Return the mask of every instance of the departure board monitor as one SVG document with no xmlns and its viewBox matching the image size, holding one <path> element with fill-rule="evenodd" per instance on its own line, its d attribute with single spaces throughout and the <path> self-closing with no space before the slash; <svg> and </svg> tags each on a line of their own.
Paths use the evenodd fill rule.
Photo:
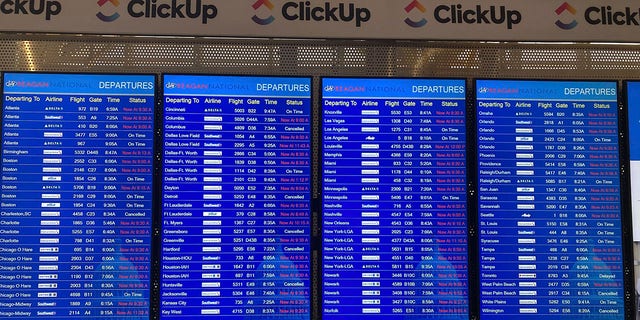
<svg viewBox="0 0 640 320">
<path fill-rule="evenodd" d="M 153 117 L 155 77 L 150 75 L 101 75 L 18 73 L 5 73 L 4 78 L 2 105 L 2 192 L 0 238 L 0 319 L 149 319 L 150 297 L 150 259 L 152 199 Z"/>
<path fill-rule="evenodd" d="M 262 319 L 301 320 L 310 319 L 310 174 L 311 170 L 310 129 L 311 79 L 304 78 L 210 76 L 164 75 L 164 85 L 162 209 L 161 319 Z"/>
<path fill-rule="evenodd" d="M 628 134 L 629 138 L 631 187 L 631 193 L 633 220 L 633 241 L 640 241 L 640 141 L 637 140 L 640 135 L 640 82 L 626 82 L 628 121 Z"/>
<path fill-rule="evenodd" d="M 477 96 L 477 135 L 480 261 L 480 278 L 481 320 L 498 319 L 624 319 L 623 269 L 621 226 L 621 203 L 618 134 L 617 82 L 508 81 L 478 80 L 476 84 Z"/>
<path fill-rule="evenodd" d="M 466 136 L 465 123 L 465 81 L 436 79 L 378 79 L 324 78 L 322 82 L 322 275 L 322 315 L 325 320 L 360 319 L 469 319 L 467 256 Z"/>
</svg>

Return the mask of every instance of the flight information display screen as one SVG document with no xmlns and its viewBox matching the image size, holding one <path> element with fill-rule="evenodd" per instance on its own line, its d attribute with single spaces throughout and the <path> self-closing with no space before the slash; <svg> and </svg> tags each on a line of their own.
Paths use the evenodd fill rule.
<svg viewBox="0 0 640 320">
<path fill-rule="evenodd" d="M 405 79 L 363 79 L 325 78 L 322 82 L 322 270 L 322 319 L 348 319 L 364 316 L 368 319 L 468 319 L 467 227 L 465 97 L 465 80 Z"/>
<path fill-rule="evenodd" d="M 232 319 L 310 319 L 310 200 L 311 170 L 310 131 L 311 79 L 306 78 L 164 75 L 164 86 L 162 212 L 163 219 L 161 269 L 161 319 L 225 318 Z"/>
<path fill-rule="evenodd" d="M 150 289 L 150 262 L 152 195 L 154 76 L 7 73 L 4 78 L 2 110 L 2 196 L 0 218 L 0 319 L 32 318 L 71 319 L 149 319 Z"/>
<path fill-rule="evenodd" d="M 617 87 L 616 82 L 503 81 L 495 80 L 477 80 L 477 110 L 478 174 L 481 306 L 481 319 L 624 319 L 620 182 L 618 132 Z"/>
<path fill-rule="evenodd" d="M 633 237 L 634 241 L 640 241 L 640 144 L 636 138 L 640 136 L 640 82 L 627 82 L 628 128 L 630 156 L 631 191 L 633 220 Z"/>
</svg>

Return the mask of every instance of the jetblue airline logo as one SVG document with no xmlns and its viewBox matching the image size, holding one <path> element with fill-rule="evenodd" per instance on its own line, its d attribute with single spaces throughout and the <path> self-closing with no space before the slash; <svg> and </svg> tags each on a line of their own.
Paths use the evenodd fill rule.
<svg viewBox="0 0 640 320">
<path fill-rule="evenodd" d="M 562 14 L 567 10 L 570 14 L 575 16 L 577 12 L 577 10 L 568 3 L 564 2 L 562 5 L 555 10 L 556 15 L 560 16 Z M 564 30 L 569 30 L 575 28 L 578 24 L 578 23 L 575 19 L 568 23 L 563 23 L 560 19 L 555 22 L 555 23 L 558 27 Z"/>
<path fill-rule="evenodd" d="M 114 21 L 120 17 L 119 13 L 116 12 L 110 15 L 106 15 L 99 11 L 96 15 L 100 20 L 106 22 L 110 22 Z M 98 6 L 102 7 L 108 3 L 110 3 L 116 8 L 120 5 L 119 0 L 98 0 L 97 5 L 98 3 Z"/>
<path fill-rule="evenodd" d="M 271 0 L 257 0 L 252 6 L 254 10 L 257 10 L 262 7 L 266 7 L 269 11 L 273 10 L 275 6 L 269 1 Z M 272 15 L 266 18 L 261 18 L 256 15 L 255 14 L 252 18 L 252 19 L 256 24 L 263 25 L 267 25 L 272 23 L 275 21 L 275 17 Z"/>
<path fill-rule="evenodd" d="M 413 0 L 409 5 L 405 7 L 405 11 L 410 14 L 413 10 L 417 10 L 422 13 L 426 13 L 427 9 L 417 0 Z M 407 17 L 405 20 L 405 23 L 410 26 L 414 28 L 419 28 L 424 26 L 427 24 L 427 20 L 424 18 L 418 21 L 415 21 Z"/>
</svg>

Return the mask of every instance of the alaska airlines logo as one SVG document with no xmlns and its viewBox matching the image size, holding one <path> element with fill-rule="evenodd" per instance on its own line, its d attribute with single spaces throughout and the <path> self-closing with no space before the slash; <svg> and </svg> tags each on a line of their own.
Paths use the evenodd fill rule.
<svg viewBox="0 0 640 320">
<path fill-rule="evenodd" d="M 100 20 L 106 22 L 110 22 L 114 21 L 120 17 L 119 13 L 116 12 L 111 15 L 106 15 L 99 11 L 96 15 Z M 97 3 L 102 8 L 105 4 L 110 3 L 115 7 L 117 7 L 120 5 L 119 0 L 98 0 Z"/>
<path fill-rule="evenodd" d="M 260 7 L 265 6 L 269 11 L 273 10 L 275 6 L 269 1 L 271 0 L 257 0 L 252 6 L 254 10 L 258 10 Z M 253 15 L 252 20 L 257 24 L 262 25 L 266 25 L 270 24 L 275 21 L 275 18 L 272 14 L 268 17 L 263 19 L 258 17 L 257 15 Z"/>
<path fill-rule="evenodd" d="M 410 13 L 414 10 L 417 10 L 423 13 L 425 13 L 427 9 L 417 0 L 413 0 L 405 9 L 406 13 Z M 424 26 L 427 24 L 427 20 L 424 18 L 418 21 L 414 21 L 408 17 L 405 19 L 405 23 L 410 26 L 414 28 L 419 28 Z"/>
<path fill-rule="evenodd" d="M 555 12 L 558 16 L 567 11 L 573 15 L 575 16 L 577 12 L 577 10 L 568 3 L 564 2 L 561 6 L 556 9 Z M 569 23 L 565 23 L 558 19 L 555 23 L 558 27 L 564 30 L 569 30 L 575 28 L 578 24 L 578 23 L 575 19 Z"/>
</svg>

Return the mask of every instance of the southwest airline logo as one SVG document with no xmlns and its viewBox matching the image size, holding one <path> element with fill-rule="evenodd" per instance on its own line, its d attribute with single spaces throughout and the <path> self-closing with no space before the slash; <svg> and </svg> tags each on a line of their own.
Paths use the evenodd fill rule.
<svg viewBox="0 0 640 320">
<path fill-rule="evenodd" d="M 406 12 L 409 13 L 416 9 L 423 13 L 425 13 L 427 9 L 417 0 L 413 0 L 405 9 Z M 425 26 L 427 24 L 427 20 L 424 18 L 418 21 L 414 21 L 410 18 L 406 18 L 405 21 L 406 24 L 414 28 L 417 28 Z"/>
<path fill-rule="evenodd" d="M 573 15 L 575 16 L 577 12 L 577 10 L 568 3 L 564 2 L 561 6 L 556 9 L 555 12 L 558 16 L 567 11 Z M 569 30 L 575 28 L 578 24 L 578 23 L 575 19 L 569 23 L 564 23 L 560 20 L 557 20 L 555 23 L 558 27 L 564 30 Z"/>
<path fill-rule="evenodd" d="M 257 0 L 252 6 L 254 10 L 258 10 L 259 8 L 263 6 L 267 7 L 270 11 L 274 9 L 274 5 L 269 1 L 271 0 Z M 259 18 L 256 14 L 252 18 L 252 19 L 256 24 L 263 25 L 267 25 L 272 23 L 275 19 L 273 15 L 270 16 L 264 19 Z"/>
<path fill-rule="evenodd" d="M 120 17 L 119 13 L 114 13 L 111 15 L 106 15 L 99 11 L 96 15 L 99 19 L 105 22 L 110 22 L 114 21 Z M 119 0 L 98 0 L 97 4 L 101 7 L 108 3 L 111 3 L 114 7 L 118 7 L 120 4 Z"/>
</svg>

